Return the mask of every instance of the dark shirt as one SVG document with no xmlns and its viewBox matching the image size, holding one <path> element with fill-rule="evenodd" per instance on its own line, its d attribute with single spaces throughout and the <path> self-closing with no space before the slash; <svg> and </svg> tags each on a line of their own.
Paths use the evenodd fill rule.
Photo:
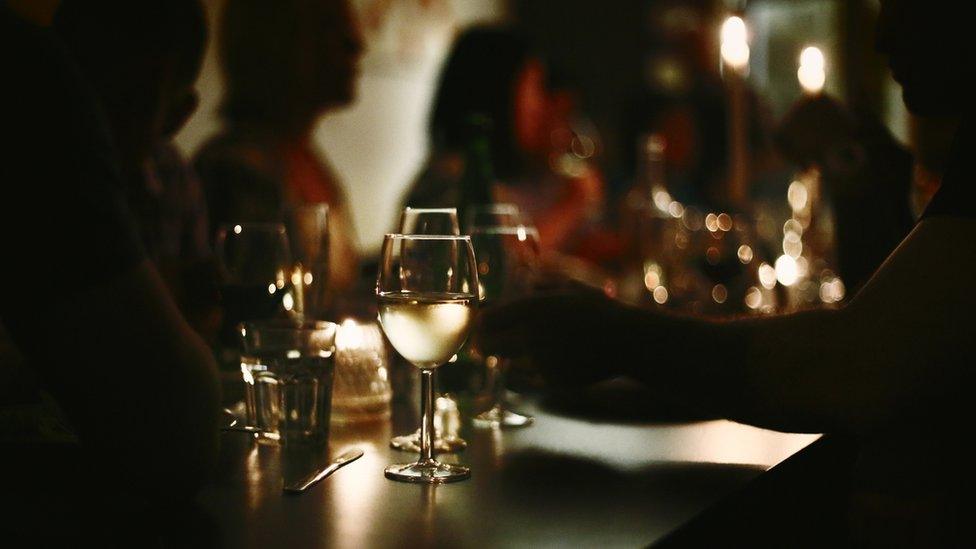
<svg viewBox="0 0 976 549">
<path fill-rule="evenodd" d="M 57 328 L 45 317 L 52 306 L 95 285 L 111 283 L 112 278 L 141 261 L 144 254 L 124 199 L 120 174 L 108 134 L 92 94 L 59 42 L 48 31 L 32 26 L 0 6 L 0 73 L 4 82 L 0 89 L 0 126 L 5 137 L 0 154 L 0 319 L 29 361 L 33 347 L 45 339 L 39 336 Z"/>
<path fill-rule="evenodd" d="M 967 173 L 972 164 L 972 155 L 976 148 L 976 136 L 971 123 L 964 122 L 958 130 L 953 142 L 948 164 L 941 186 L 932 199 L 922 215 L 922 219 L 940 216 L 976 217 L 976 186 Z"/>
</svg>

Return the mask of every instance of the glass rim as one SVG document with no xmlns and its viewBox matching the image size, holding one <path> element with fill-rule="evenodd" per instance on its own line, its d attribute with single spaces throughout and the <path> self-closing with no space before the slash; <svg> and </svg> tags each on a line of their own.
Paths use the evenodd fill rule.
<svg viewBox="0 0 976 549">
<path fill-rule="evenodd" d="M 384 240 L 417 240 L 421 241 L 425 240 L 436 241 L 466 241 L 470 242 L 471 238 L 470 235 L 429 235 L 393 233 L 388 233 L 384 235 Z"/>
<path fill-rule="evenodd" d="M 408 211 L 415 212 L 438 213 L 450 213 L 457 214 L 457 208 L 420 208 L 408 206 L 403 209 L 404 213 Z"/>
<path fill-rule="evenodd" d="M 521 214 L 521 208 L 516 204 L 509 202 L 496 202 L 498 203 L 478 204 L 471 206 L 470 211 L 473 212 L 500 213 L 506 213 Z"/>
</svg>

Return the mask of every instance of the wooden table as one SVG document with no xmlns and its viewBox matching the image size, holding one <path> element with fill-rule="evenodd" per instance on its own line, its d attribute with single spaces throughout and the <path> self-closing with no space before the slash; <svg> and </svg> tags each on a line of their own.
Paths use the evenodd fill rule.
<svg viewBox="0 0 976 549">
<path fill-rule="evenodd" d="M 363 449 L 366 455 L 303 494 L 294 496 L 281 493 L 282 475 L 296 476 L 309 466 L 303 458 L 283 460 L 280 448 L 255 444 L 243 433 L 224 433 L 220 477 L 215 485 L 205 490 L 199 501 L 214 525 L 219 547 L 485 547 L 570 546 L 637 547 L 655 542 L 722 498 L 814 441 L 818 436 L 775 433 L 725 421 L 646 425 L 598 423 L 555 415 L 528 403 L 522 408 L 536 416 L 536 425 L 519 430 L 487 431 L 468 428 L 462 433 L 471 445 L 462 454 L 443 458 L 471 466 L 471 480 L 440 486 L 411 485 L 384 479 L 383 470 L 390 463 L 411 461 L 415 456 L 388 448 L 390 436 L 411 430 L 401 419 L 354 427 L 332 426 L 332 454 L 354 445 Z"/>
</svg>

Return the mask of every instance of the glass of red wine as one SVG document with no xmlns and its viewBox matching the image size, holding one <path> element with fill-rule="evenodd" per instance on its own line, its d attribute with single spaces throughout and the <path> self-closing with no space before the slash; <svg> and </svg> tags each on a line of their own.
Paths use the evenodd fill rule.
<svg viewBox="0 0 976 549">
<path fill-rule="evenodd" d="M 295 308 L 295 298 L 292 286 L 292 262 L 287 234 L 284 225 L 276 223 L 241 223 L 221 226 L 218 231 L 214 251 L 217 264 L 224 318 L 222 338 L 225 347 L 237 347 L 239 340 L 238 327 L 241 323 L 268 320 L 285 316 Z"/>
</svg>

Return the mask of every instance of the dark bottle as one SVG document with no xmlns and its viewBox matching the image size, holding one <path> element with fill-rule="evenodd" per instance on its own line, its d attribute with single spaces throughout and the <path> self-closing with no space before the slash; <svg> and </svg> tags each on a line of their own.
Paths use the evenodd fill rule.
<svg viewBox="0 0 976 549">
<path fill-rule="evenodd" d="M 466 119 L 466 142 L 464 154 L 464 172 L 460 182 L 458 209 L 459 218 L 465 231 L 469 231 L 471 210 L 475 206 L 483 206 L 493 203 L 492 187 L 495 182 L 495 176 L 492 157 L 491 135 L 493 130 L 492 120 L 486 116 L 478 114 L 473 114 Z"/>
</svg>

